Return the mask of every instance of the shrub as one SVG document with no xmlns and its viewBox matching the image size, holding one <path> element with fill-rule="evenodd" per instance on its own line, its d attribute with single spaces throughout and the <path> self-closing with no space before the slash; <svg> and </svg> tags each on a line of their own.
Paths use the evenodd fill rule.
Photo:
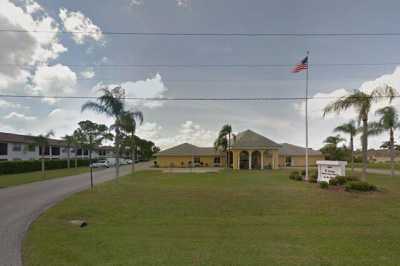
<svg viewBox="0 0 400 266">
<path fill-rule="evenodd" d="M 294 179 L 297 181 L 303 181 L 303 179 L 304 181 L 303 176 L 299 175 Z"/>
<path fill-rule="evenodd" d="M 13 174 L 23 173 L 37 171 L 41 171 L 41 160 L 32 160 L 28 161 L 0 161 L 0 175 Z M 67 160 L 45 160 L 45 169 L 48 170 L 67 168 Z M 78 160 L 77 163 L 78 166 L 89 166 L 89 160 Z M 71 167 L 74 167 L 74 161 L 72 158 L 71 163 Z"/>
<path fill-rule="evenodd" d="M 320 188 L 325 189 L 327 189 L 329 186 L 328 182 L 324 181 L 323 181 L 319 183 L 320 187 Z"/>
<path fill-rule="evenodd" d="M 345 188 L 346 191 L 350 191 L 354 190 L 359 191 L 376 191 L 377 189 L 378 188 L 374 185 L 370 184 L 366 182 L 360 181 L 348 181 L 350 182 L 346 183 Z"/>
<path fill-rule="evenodd" d="M 305 176 L 306 172 L 305 170 L 302 170 L 301 173 L 302 176 Z"/>
<path fill-rule="evenodd" d="M 289 178 L 289 179 L 293 180 L 297 180 L 297 179 L 300 175 L 298 171 L 294 171 L 290 173 Z"/>
<path fill-rule="evenodd" d="M 335 186 L 339 185 L 339 183 L 337 179 L 335 178 L 333 178 L 329 180 L 329 185 Z"/>
<path fill-rule="evenodd" d="M 336 179 L 338 184 L 341 185 L 343 185 L 347 183 L 348 182 L 355 181 L 359 181 L 359 179 L 355 177 L 347 176 L 349 177 L 343 176 L 338 176 L 334 179 Z"/>
<path fill-rule="evenodd" d="M 308 182 L 313 183 L 317 183 L 317 177 L 316 177 L 312 175 L 310 175 L 308 181 Z"/>
</svg>

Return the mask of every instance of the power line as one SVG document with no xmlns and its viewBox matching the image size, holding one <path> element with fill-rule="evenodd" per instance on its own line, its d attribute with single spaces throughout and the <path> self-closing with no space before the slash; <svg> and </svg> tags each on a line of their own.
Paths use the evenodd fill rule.
<svg viewBox="0 0 400 266">
<path fill-rule="evenodd" d="M 290 64 L 63 64 L 64 66 L 82 68 L 149 68 L 153 67 L 164 68 L 289 68 L 293 67 L 296 63 Z M 318 63 L 312 64 L 308 67 L 341 67 L 376 66 L 387 66 L 400 65 L 400 62 L 383 62 L 381 63 Z M 33 68 L 36 66 L 24 64 L 13 64 L 7 63 L 5 64 L 0 64 L 0 67 L 8 67 L 12 66 L 24 68 Z"/>
<path fill-rule="evenodd" d="M 306 100 L 306 97 L 227 97 L 220 97 L 222 98 L 211 97 L 207 98 L 203 97 L 189 97 L 185 98 L 177 97 L 178 98 L 170 97 L 125 97 L 124 99 L 128 100 L 145 101 L 285 101 L 302 100 Z M 0 94 L 0 98 L 21 98 L 44 99 L 48 98 L 53 99 L 97 99 L 97 96 L 67 96 L 45 95 L 18 95 L 4 94 Z M 342 98 L 335 96 L 321 96 L 317 97 L 308 98 L 308 100 L 318 100 L 333 99 L 337 99 Z M 393 97 L 385 95 L 377 96 L 379 98 L 400 98 L 400 94 Z M 356 98 L 366 98 L 364 97 L 353 97 Z"/>
<path fill-rule="evenodd" d="M 183 37 L 191 36 L 198 37 L 396 37 L 400 36 L 400 32 L 358 32 L 350 33 L 346 32 L 316 33 L 296 33 L 294 32 L 290 33 L 258 32 L 196 32 L 141 32 L 119 31 L 101 31 L 103 35 L 120 35 L 143 36 L 160 36 Z M 64 34 L 99 34 L 100 31 L 61 31 L 37 30 L 13 29 L 0 29 L 0 34 L 1 32 L 24 33 L 44 33 L 55 34 L 59 33 Z"/>
</svg>

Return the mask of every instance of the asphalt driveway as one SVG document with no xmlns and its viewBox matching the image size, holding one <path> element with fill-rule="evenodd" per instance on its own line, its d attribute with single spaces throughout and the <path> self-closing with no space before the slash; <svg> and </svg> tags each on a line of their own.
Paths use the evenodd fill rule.
<svg viewBox="0 0 400 266">
<path fill-rule="evenodd" d="M 0 189 L 0 266 L 17 266 L 22 265 L 21 254 L 21 245 L 25 234 L 30 224 L 45 210 L 66 197 L 74 193 L 90 188 L 90 182 L 89 173 L 32 183 L 15 187 Z M 114 168 L 94 172 L 94 182 L 99 183 L 113 179 L 115 175 L 115 169 Z M 136 165 L 138 171 L 149 168 L 150 163 L 140 163 Z M 130 166 L 123 166 L 121 169 L 121 176 L 128 174 L 130 170 Z"/>
</svg>

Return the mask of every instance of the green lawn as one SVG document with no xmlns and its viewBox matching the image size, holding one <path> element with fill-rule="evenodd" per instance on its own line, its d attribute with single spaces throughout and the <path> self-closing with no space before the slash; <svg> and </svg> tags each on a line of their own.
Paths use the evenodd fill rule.
<svg viewBox="0 0 400 266">
<path fill-rule="evenodd" d="M 88 167 L 79 167 L 77 168 L 64 169 L 52 170 L 47 170 L 44 178 L 41 171 L 16 174 L 4 175 L 0 175 L 0 188 L 10 187 L 33 182 L 46 180 L 56 178 L 68 176 L 75 175 L 86 172 L 90 172 Z"/>
<path fill-rule="evenodd" d="M 288 180 L 286 171 L 241 171 L 204 174 L 177 174 L 154 172 L 142 172 L 122 178 L 118 183 L 111 182 L 96 186 L 94 192 L 86 191 L 71 197 L 47 211 L 32 226 L 23 245 L 23 252 L 25 265 L 224 265 L 398 265 L 400 258 L 400 178 L 369 176 L 368 180 L 382 189 L 378 193 L 352 193 L 321 190 L 316 184 Z M 87 219 L 89 226 L 81 229 L 71 225 L 67 221 L 80 218 Z"/>
</svg>

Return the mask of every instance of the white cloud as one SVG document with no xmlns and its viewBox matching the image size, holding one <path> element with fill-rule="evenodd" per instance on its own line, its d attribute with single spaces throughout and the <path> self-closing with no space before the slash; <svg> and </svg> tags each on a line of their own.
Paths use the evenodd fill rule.
<svg viewBox="0 0 400 266">
<path fill-rule="evenodd" d="M 25 107 L 18 103 L 16 103 L 8 101 L 1 99 L 0 100 L 0 109 L 29 109 L 29 107 Z"/>
<path fill-rule="evenodd" d="M 83 13 L 79 11 L 75 12 L 74 11 L 70 11 L 62 7 L 59 11 L 59 16 L 63 23 L 65 30 L 71 32 L 73 40 L 78 44 L 83 44 L 86 40 L 91 39 L 96 40 L 94 41 L 99 41 L 103 39 L 103 35 L 101 30 L 98 26 L 94 24 L 90 18 L 86 17 Z"/>
<path fill-rule="evenodd" d="M 124 82 L 118 85 L 114 84 L 106 84 L 100 83 L 96 85 L 93 89 L 95 91 L 102 87 L 108 86 L 110 88 L 120 86 L 125 89 L 125 93 L 126 97 L 137 98 L 161 98 L 168 89 L 163 82 L 160 74 L 156 74 L 154 77 L 145 79 L 146 80 L 132 81 Z M 134 108 L 140 106 L 142 106 L 150 108 L 154 108 L 162 106 L 164 102 L 153 100 L 155 101 L 132 100 L 126 100 L 128 107 Z"/>
<path fill-rule="evenodd" d="M 33 89 L 37 94 L 42 95 L 49 95 L 53 96 L 70 95 L 74 93 L 77 80 L 77 76 L 69 67 L 59 64 L 51 66 L 42 66 L 38 67 L 34 75 L 33 80 Z"/>
<path fill-rule="evenodd" d="M 143 5 L 143 1 L 141 0 L 130 0 L 129 3 L 130 6 L 139 6 Z"/>
<path fill-rule="evenodd" d="M 2 28 L 19 31 L 28 31 L 26 32 L 3 32 L 0 44 L 0 63 L 10 65 L 6 68 L 0 68 L 0 89 L 10 89 L 10 87 L 23 84 L 30 75 L 29 67 L 34 66 L 41 63 L 45 63 L 49 60 L 56 59 L 59 55 L 68 50 L 59 42 L 58 35 L 59 30 L 58 25 L 54 19 L 44 12 L 42 7 L 35 1 L 31 0 L 27 0 L 18 6 L 9 0 L 2 0 L 0 3 L 0 22 Z M 46 34 L 38 34 L 30 31 L 46 31 Z"/>
<path fill-rule="evenodd" d="M 86 69 L 79 74 L 84 78 L 89 79 L 90 79 L 94 77 L 95 75 L 95 73 L 92 68 L 87 68 L 89 69 Z"/>
<path fill-rule="evenodd" d="M 191 0 L 176 0 L 177 6 L 179 7 L 186 8 L 190 6 L 190 4 Z"/>
<path fill-rule="evenodd" d="M 139 127 L 136 134 L 140 137 L 152 140 L 158 146 L 164 149 L 169 148 L 173 146 L 187 142 L 196 145 L 206 147 L 211 147 L 218 133 L 216 132 L 202 128 L 199 124 L 197 124 L 192 121 L 186 121 L 181 124 L 179 130 L 175 135 L 171 136 L 165 136 L 164 132 L 163 127 L 155 123 L 144 123 L 143 126 Z"/>
<path fill-rule="evenodd" d="M 36 120 L 37 118 L 33 116 L 30 116 L 26 115 L 16 112 L 12 112 L 10 113 L 4 117 L 5 119 L 10 120 L 10 119 L 17 120 L 24 120 L 29 121 Z"/>
</svg>

